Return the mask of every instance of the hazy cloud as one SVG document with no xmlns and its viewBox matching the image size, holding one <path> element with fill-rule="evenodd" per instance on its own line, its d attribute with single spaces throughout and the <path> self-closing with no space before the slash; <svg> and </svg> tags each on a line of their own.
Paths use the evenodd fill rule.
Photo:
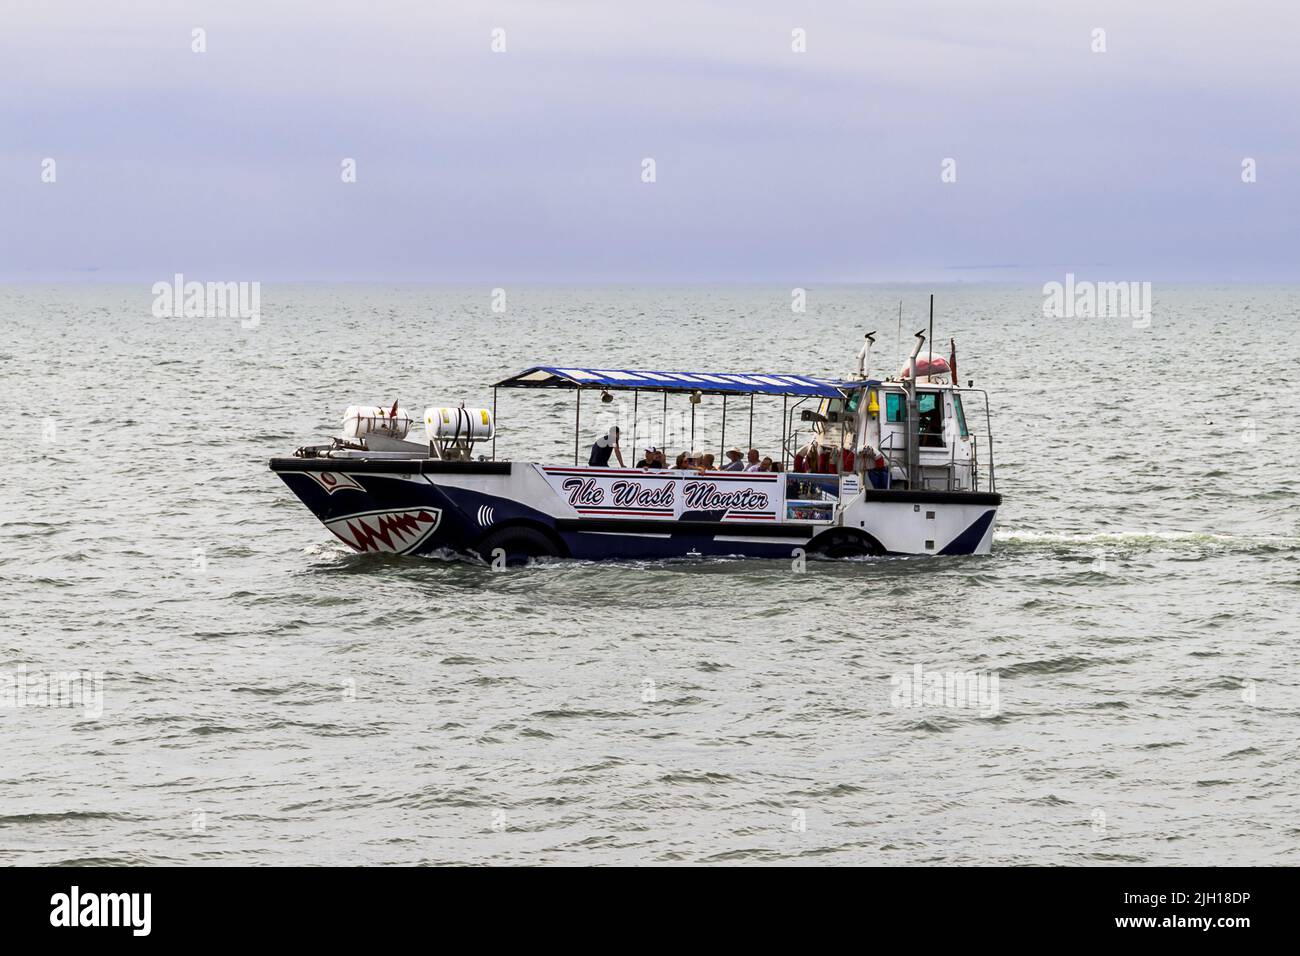
<svg viewBox="0 0 1300 956">
<path fill-rule="evenodd" d="M 1098 265 L 1142 279 L 1296 279 L 1298 242 L 1297 7 L 1280 1 L 1198 9 L 1182 3 L 1055 5 L 1036 3 L 666 3 L 637 5 L 594 2 L 438 3 L 5 3 L 0 48 L 0 195 L 4 213 L 0 276 L 150 278 L 178 271 L 271 279 L 392 279 L 446 281 L 609 281 L 1025 279 Z M 41 159 L 57 160 L 57 183 L 41 182 Z M 193 28 L 206 29 L 207 53 L 190 52 Z M 340 181 L 343 158 L 357 160 L 357 183 Z M 1257 160 L 1258 182 L 1241 182 L 1243 158 Z M 940 182 L 943 159 L 956 159 L 957 182 Z M 806 29 L 807 53 L 791 51 L 793 28 Z M 656 159 L 656 182 L 641 182 L 642 158 Z M 507 52 L 490 51 L 492 29 L 505 29 Z M 1095 28 L 1106 30 L 1106 53 L 1092 52 Z"/>
</svg>

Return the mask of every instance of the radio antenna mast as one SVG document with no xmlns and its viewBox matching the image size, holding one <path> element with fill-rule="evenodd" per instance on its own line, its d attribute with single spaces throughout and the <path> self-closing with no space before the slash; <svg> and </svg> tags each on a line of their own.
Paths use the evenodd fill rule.
<svg viewBox="0 0 1300 956">
<path fill-rule="evenodd" d="M 896 362 L 901 363 L 901 326 L 903 303 L 901 298 L 899 304 L 896 351 Z"/>
<path fill-rule="evenodd" d="M 929 353 L 928 362 L 931 368 L 933 367 L 933 331 L 934 309 L 934 294 L 931 292 L 930 299 L 929 324 Z"/>
</svg>

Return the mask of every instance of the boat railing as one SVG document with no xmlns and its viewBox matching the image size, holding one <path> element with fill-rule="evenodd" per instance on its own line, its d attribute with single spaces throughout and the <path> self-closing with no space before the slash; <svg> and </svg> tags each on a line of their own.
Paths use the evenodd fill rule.
<svg viewBox="0 0 1300 956">
<path fill-rule="evenodd" d="M 987 438 L 988 472 L 988 489 L 991 493 L 996 491 L 996 483 L 993 454 L 993 442 L 991 428 L 991 414 L 987 390 L 968 387 L 960 390 L 962 394 L 978 394 L 983 396 L 985 417 L 985 433 Z M 972 489 L 978 490 L 978 475 L 976 468 L 978 457 L 978 441 L 977 434 L 972 431 L 972 454 L 971 458 L 972 476 Z"/>
<path fill-rule="evenodd" d="M 939 482 L 948 490 L 980 490 L 980 449 L 978 432 L 971 428 L 968 420 L 967 428 L 971 444 L 971 454 L 968 461 L 960 462 L 956 459 L 956 442 L 953 435 L 943 434 L 944 443 L 949 449 L 949 459 L 945 466 L 921 463 L 917 482 L 908 474 L 906 438 L 892 431 L 879 451 L 886 460 L 891 477 L 896 468 L 905 476 L 910 488 L 919 486 L 926 490 L 934 490 Z M 987 483 L 989 492 L 996 492 L 996 479 L 993 456 L 993 442 L 991 428 L 991 412 L 987 390 L 968 387 L 960 390 L 960 395 L 982 395 L 984 402 L 984 430 L 987 446 Z M 926 469 L 944 468 L 943 477 L 926 476 Z M 895 436 L 901 437 L 903 447 L 894 447 Z M 968 480 L 964 482 L 957 480 L 963 477 Z"/>
<path fill-rule="evenodd" d="M 948 441 L 950 451 L 949 460 L 943 464 L 921 463 L 916 481 L 907 472 L 907 458 L 906 449 L 893 446 L 898 433 L 889 434 L 878 450 L 886 463 L 886 469 L 892 478 L 896 471 L 904 475 L 909 487 L 920 490 L 979 491 L 978 438 L 972 434 L 972 455 L 968 461 L 957 461 L 956 456 L 956 441 Z M 927 470 L 933 471 L 943 469 L 943 475 L 926 474 Z"/>
</svg>

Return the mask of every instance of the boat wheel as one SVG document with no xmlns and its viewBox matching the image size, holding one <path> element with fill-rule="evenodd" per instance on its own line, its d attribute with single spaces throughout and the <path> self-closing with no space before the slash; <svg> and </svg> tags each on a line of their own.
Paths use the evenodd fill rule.
<svg viewBox="0 0 1300 956">
<path fill-rule="evenodd" d="M 528 526 L 508 526 L 489 531 L 473 550 L 489 564 L 498 550 L 504 551 L 507 566 L 518 566 L 526 563 L 531 558 L 560 556 L 561 552 L 554 541 L 542 531 Z"/>
<path fill-rule="evenodd" d="M 831 558 L 842 558 L 872 556 L 878 556 L 884 553 L 879 544 L 866 535 L 848 530 L 839 529 L 823 533 L 809 544 L 807 550 L 811 553 Z"/>
</svg>

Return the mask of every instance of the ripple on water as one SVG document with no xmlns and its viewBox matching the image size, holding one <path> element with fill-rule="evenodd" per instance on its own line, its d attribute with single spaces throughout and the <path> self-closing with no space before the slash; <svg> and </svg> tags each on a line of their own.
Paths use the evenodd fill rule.
<svg viewBox="0 0 1300 956">
<path fill-rule="evenodd" d="M 993 398 L 1001 512 L 988 559 L 810 561 L 800 575 L 786 563 L 736 559 L 534 564 L 499 574 L 448 553 L 417 560 L 352 554 L 317 524 L 266 467 L 266 460 L 334 431 L 341 408 L 353 401 L 490 402 L 485 385 L 536 361 L 536 347 L 644 367 L 788 368 L 793 340 L 809 373 L 837 371 L 865 316 L 925 306 L 913 288 L 824 287 L 809 315 L 790 317 L 788 288 L 516 289 L 508 318 L 485 315 L 477 288 L 268 287 L 261 329 L 155 321 L 129 289 L 0 286 L 0 341 L 25 345 L 1 355 L 0 404 L 60 408 L 60 442 L 8 463 L 4 553 L 0 558 L 0 671 L 103 673 L 103 714 L 59 707 L 6 707 L 0 747 L 2 862 L 92 865 L 647 862 L 1158 865 L 1194 862 L 1300 864 L 1294 782 L 1294 623 L 1300 586 L 1300 437 L 1284 431 L 1247 446 L 1242 421 L 1266 422 L 1296 362 L 1275 331 L 1300 312 L 1300 290 L 1163 288 L 1161 322 L 1137 336 L 1122 323 L 1052 323 L 1041 316 L 1041 287 L 944 288 L 945 321 Z M 571 395 L 502 393 L 498 452 L 516 459 L 572 455 Z M 999 709 L 894 706 L 892 676 L 925 670 L 999 673 Z M 1171 380 L 1169 367 L 1207 368 L 1204 341 L 1228 342 L 1208 361 L 1267 370 L 1259 381 L 1236 378 L 1229 412 L 1202 383 Z M 1153 435 L 1133 419 L 1145 400 L 1180 409 Z M 410 343 L 467 340 L 495 343 L 439 356 Z M 698 408 L 699 441 L 721 441 L 708 402 Z M 781 437 L 757 421 L 754 442 L 768 451 Z M 1091 829 L 1096 808 L 1107 814 L 1104 837 Z M 202 835 L 191 830 L 195 810 L 208 813 Z"/>
</svg>

